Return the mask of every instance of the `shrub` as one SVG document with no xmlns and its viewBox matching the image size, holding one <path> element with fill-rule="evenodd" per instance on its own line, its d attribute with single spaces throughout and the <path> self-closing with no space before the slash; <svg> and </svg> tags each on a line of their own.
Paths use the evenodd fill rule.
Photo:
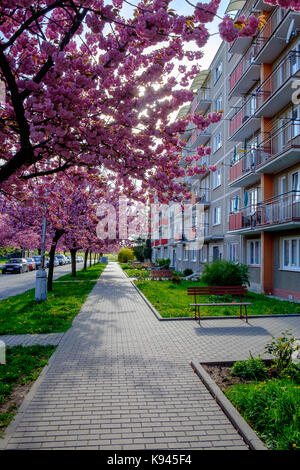
<svg viewBox="0 0 300 470">
<path fill-rule="evenodd" d="M 188 276 L 192 274 L 193 274 L 193 270 L 189 268 L 186 268 L 183 272 L 184 276 Z"/>
<path fill-rule="evenodd" d="M 173 275 L 171 279 L 172 283 L 175 284 L 180 284 L 181 282 L 181 278 L 179 276 Z"/>
<path fill-rule="evenodd" d="M 174 270 L 172 270 L 173 275 L 176 276 L 182 277 L 182 273 L 178 271 Z"/>
<path fill-rule="evenodd" d="M 170 259 L 170 258 L 165 259 L 161 258 L 163 259 L 158 259 L 156 260 L 158 265 L 159 265 L 160 268 L 164 268 L 168 269 L 170 265 L 171 260 Z"/>
<path fill-rule="evenodd" d="M 128 248 L 123 248 L 119 251 L 118 256 L 118 261 L 123 263 L 127 263 L 129 260 L 133 260 L 134 258 L 134 254 L 132 249 Z"/>
<path fill-rule="evenodd" d="M 272 341 L 266 345 L 265 349 L 269 354 L 273 355 L 274 360 L 273 361 L 276 368 L 277 373 L 279 374 L 285 369 L 292 363 L 292 354 L 294 351 L 294 346 L 295 338 L 290 335 L 289 330 L 284 331 L 280 337 L 276 338 L 272 335 Z"/>
<path fill-rule="evenodd" d="M 225 260 L 217 260 L 213 262 L 205 265 L 202 275 L 201 280 L 207 284 L 211 286 L 240 286 L 246 284 L 250 284 L 249 281 L 248 267 L 243 264 Z"/>
<path fill-rule="evenodd" d="M 231 370 L 232 375 L 247 379 L 257 380 L 265 378 L 267 373 L 267 369 L 263 361 L 259 357 L 257 358 L 251 356 L 248 360 L 236 361 Z"/>
</svg>

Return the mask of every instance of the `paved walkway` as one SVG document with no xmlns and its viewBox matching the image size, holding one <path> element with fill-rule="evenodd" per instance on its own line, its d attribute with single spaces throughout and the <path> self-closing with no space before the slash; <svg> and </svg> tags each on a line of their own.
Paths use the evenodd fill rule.
<svg viewBox="0 0 300 470">
<path fill-rule="evenodd" d="M 278 335 L 287 328 L 292 328 L 294 335 L 300 337 L 300 318 L 262 318 L 250 319 L 248 324 L 239 319 L 228 320 L 204 320 L 201 327 L 194 321 L 159 322 L 116 263 L 110 263 L 103 273 L 74 322 L 72 327 L 62 338 L 57 349 L 40 377 L 27 396 L 9 429 L 1 446 L 8 449 L 156 449 L 249 449 L 245 443 L 189 365 L 190 361 L 236 360 L 249 357 L 249 352 L 263 355 L 265 345 L 271 334 Z"/>
</svg>

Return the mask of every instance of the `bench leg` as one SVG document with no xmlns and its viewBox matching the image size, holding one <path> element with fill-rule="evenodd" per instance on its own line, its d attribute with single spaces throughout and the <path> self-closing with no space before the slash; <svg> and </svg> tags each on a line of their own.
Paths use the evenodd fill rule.
<svg viewBox="0 0 300 470">
<path fill-rule="evenodd" d="M 245 309 L 245 318 L 247 323 L 248 323 L 247 314 L 247 307 L 248 306 L 244 305 Z"/>
<path fill-rule="evenodd" d="M 198 306 L 198 316 L 199 326 L 200 324 L 200 306 Z"/>
</svg>

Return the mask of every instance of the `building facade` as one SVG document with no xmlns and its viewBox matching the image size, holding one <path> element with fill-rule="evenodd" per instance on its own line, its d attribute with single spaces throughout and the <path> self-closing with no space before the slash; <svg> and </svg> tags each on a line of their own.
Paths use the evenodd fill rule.
<svg viewBox="0 0 300 470">
<path fill-rule="evenodd" d="M 211 146 L 211 154 L 201 159 L 201 164 L 217 166 L 217 171 L 207 171 L 200 175 L 184 178 L 194 196 L 192 202 L 203 204 L 204 213 L 202 219 L 204 238 L 203 248 L 197 250 L 189 249 L 189 238 L 174 239 L 174 225 L 179 216 L 171 210 L 169 214 L 169 238 L 157 237 L 152 241 L 153 259 L 170 257 L 173 268 L 179 271 L 189 268 L 199 273 L 204 263 L 219 259 L 238 261 L 248 265 L 252 291 L 266 292 L 281 298 L 300 301 L 300 13 L 266 4 L 261 0 L 247 0 L 237 15 L 254 13 L 265 14 L 266 24 L 254 38 L 237 38 L 231 45 L 223 41 L 208 70 L 199 73 L 192 86 L 195 96 L 190 106 L 182 109 L 180 115 L 199 110 L 204 113 L 223 110 L 223 119 L 215 124 L 211 124 L 205 132 L 197 131 L 190 123 L 182 139 L 189 139 L 182 156 L 182 165 L 186 155 L 195 153 L 197 146 L 204 145 Z M 161 229 L 161 219 L 156 221 L 157 229 Z"/>
</svg>

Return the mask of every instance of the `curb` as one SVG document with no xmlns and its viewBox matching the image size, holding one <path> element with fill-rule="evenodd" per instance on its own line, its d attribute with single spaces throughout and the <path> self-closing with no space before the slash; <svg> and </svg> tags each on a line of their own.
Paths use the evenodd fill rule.
<svg viewBox="0 0 300 470">
<path fill-rule="evenodd" d="M 224 394 L 200 364 L 196 367 L 195 362 L 191 361 L 190 365 L 211 394 L 220 407 L 236 429 L 243 438 L 251 450 L 268 450 L 264 444 L 253 430 L 243 418 L 237 410 L 227 398 Z"/>
<path fill-rule="evenodd" d="M 154 314 L 159 321 L 195 321 L 195 317 L 172 317 L 166 318 L 162 317 L 159 313 L 155 308 L 135 284 L 133 278 L 131 278 L 126 274 L 127 278 L 130 279 L 131 283 L 142 298 Z M 300 317 L 300 314 L 279 314 L 277 315 L 248 315 L 248 320 L 255 318 L 275 318 Z M 238 315 L 236 316 L 201 316 L 201 320 L 224 320 L 241 319 Z"/>
</svg>

